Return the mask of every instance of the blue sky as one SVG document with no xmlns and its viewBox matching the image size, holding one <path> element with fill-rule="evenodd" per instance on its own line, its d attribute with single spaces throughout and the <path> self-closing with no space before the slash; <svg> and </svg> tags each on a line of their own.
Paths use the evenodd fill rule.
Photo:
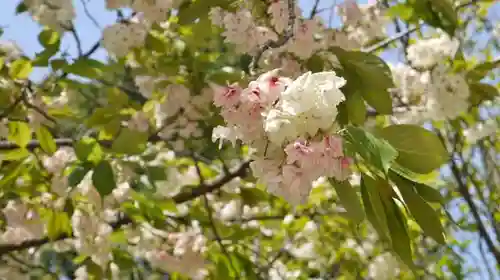
<svg viewBox="0 0 500 280">
<path fill-rule="evenodd" d="M 37 23 L 30 19 L 29 15 L 25 13 L 21 15 L 16 16 L 14 12 L 19 1 L 7 0 L 3 0 L 1 5 L 0 14 L 0 26 L 4 28 L 4 34 L 1 39 L 14 41 L 22 48 L 26 55 L 33 57 L 35 53 L 44 50 L 38 42 L 37 36 L 41 29 Z M 77 32 L 81 39 L 83 51 L 87 50 L 99 40 L 102 28 L 116 21 L 116 14 L 105 9 L 105 0 L 73 0 L 76 6 L 77 14 L 75 25 L 78 29 Z M 76 54 L 76 47 L 73 37 L 68 33 L 63 37 L 61 49 L 66 50 L 72 54 Z M 311 9 L 314 1 L 310 0 L 299 0 L 300 5 L 307 14 Z M 490 17 L 500 20 L 500 3 L 498 3 L 490 11 Z M 398 57 L 393 51 L 383 54 L 384 59 L 393 62 L 398 61 Z M 42 69 L 36 69 L 31 76 L 35 80 L 42 78 L 46 71 Z M 474 263 L 475 259 L 481 259 L 476 245 L 471 253 L 476 256 L 473 258 L 465 256 L 470 263 Z M 99 50 L 92 57 L 101 60 L 107 56 L 103 50 Z M 477 235 L 473 235 L 461 233 L 457 236 L 461 239 L 477 239 Z M 87 10 L 98 22 L 98 26 L 88 17 L 82 3 L 86 3 Z M 325 8 L 330 6 L 333 1 L 329 0 L 323 0 L 319 8 Z M 484 42 L 484 33 L 477 35 L 477 41 Z M 340 24 L 339 18 L 335 18 L 333 22 L 334 26 Z M 323 14 L 326 21 L 329 16 L 328 11 Z M 357 2 L 361 4 L 368 2 L 368 0 L 361 0 Z M 394 33 L 390 29 L 389 34 Z M 338 4 L 343 1 L 337 1 Z"/>
</svg>

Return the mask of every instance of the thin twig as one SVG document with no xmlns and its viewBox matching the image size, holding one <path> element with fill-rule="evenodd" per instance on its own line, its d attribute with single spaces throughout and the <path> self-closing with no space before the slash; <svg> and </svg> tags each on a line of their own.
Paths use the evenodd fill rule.
<svg viewBox="0 0 500 280">
<path fill-rule="evenodd" d="M 315 0 L 314 5 L 313 3 L 313 7 L 310 14 L 309 19 L 313 19 L 317 14 L 319 12 L 318 9 L 319 4 L 320 0 Z"/>
<path fill-rule="evenodd" d="M 77 33 L 77 32 L 73 25 L 69 30 L 73 36 L 75 40 L 78 53 L 79 58 L 80 57 L 83 56 L 83 52 L 81 39 Z"/>
<path fill-rule="evenodd" d="M 92 22 L 96 27 L 96 28 L 100 30 L 102 29 L 99 23 L 98 22 L 92 15 L 88 9 L 87 4 L 85 1 L 86 0 L 80 0 L 80 1 L 82 4 L 84 11 L 84 12 L 86 15 Z"/>
<path fill-rule="evenodd" d="M 392 43 L 420 29 L 421 25 L 420 25 L 413 27 L 403 32 L 398 33 L 393 36 L 382 41 L 367 48 L 362 49 L 363 52 L 372 53 L 376 51 L 384 48 L 388 46 Z"/>
<path fill-rule="evenodd" d="M 485 225 L 484 224 L 477 208 L 470 193 L 469 192 L 467 184 L 463 181 L 462 174 L 453 156 L 457 153 L 457 149 L 458 139 L 454 138 L 454 143 L 450 143 L 451 147 L 451 151 L 452 157 L 450 161 L 450 165 L 453 176 L 454 176 L 458 186 L 458 190 L 468 205 L 471 212 L 475 220 L 481 237 L 485 242 L 488 248 L 491 253 L 495 258 L 498 266 L 500 263 L 500 251 L 496 247 L 493 241 L 489 235 Z M 448 146 L 445 137 L 437 130 L 435 130 L 436 133 L 445 147 Z"/>
</svg>

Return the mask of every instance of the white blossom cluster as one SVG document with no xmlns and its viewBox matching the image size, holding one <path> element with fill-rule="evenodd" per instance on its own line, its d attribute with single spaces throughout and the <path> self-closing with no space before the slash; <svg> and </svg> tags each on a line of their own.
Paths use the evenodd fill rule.
<svg viewBox="0 0 500 280">
<path fill-rule="evenodd" d="M 72 0 L 25 0 L 24 2 L 32 16 L 34 20 L 38 22 L 42 25 L 49 27 L 54 30 L 59 31 L 64 31 L 69 29 L 72 25 L 72 21 L 76 16 L 75 8 L 74 8 Z"/>
<path fill-rule="evenodd" d="M 235 47 L 237 52 L 244 53 L 253 54 L 265 44 L 269 41 L 277 41 L 282 34 L 289 28 L 289 15 L 288 4 L 286 0 L 281 0 L 277 1 L 273 1 L 269 6 L 267 11 L 270 16 L 273 29 L 265 26 L 260 25 L 256 22 L 250 10 L 243 8 L 234 13 L 227 12 L 218 7 L 212 9 L 210 13 L 211 19 L 213 24 L 224 28 L 222 35 L 227 43 L 232 43 Z M 272 51 L 278 53 L 286 51 L 302 59 L 306 59 L 322 48 L 321 41 L 318 39 L 323 31 L 323 27 L 319 18 L 307 19 L 300 18 L 301 11 L 299 7 L 295 6 L 294 12 L 296 16 L 294 24 L 293 37 L 283 46 Z"/>
<path fill-rule="evenodd" d="M 415 43 L 410 45 L 407 50 L 407 56 L 412 68 L 429 69 L 438 64 L 448 59 L 453 58 L 459 48 L 460 42 L 456 38 L 452 38 L 444 32 L 440 31 L 440 35 L 438 37 L 419 40 Z"/>
<path fill-rule="evenodd" d="M 399 267 L 400 266 L 398 261 L 391 253 L 387 252 L 386 253 L 376 256 L 374 260 L 370 263 L 368 268 L 368 272 L 370 279 L 385 280 L 395 279 L 398 275 L 400 270 Z"/>
<path fill-rule="evenodd" d="M 347 0 L 337 6 L 337 10 L 343 21 L 343 23 L 349 39 L 355 42 L 361 46 L 365 46 L 377 39 L 385 38 L 385 27 L 389 21 L 384 16 L 382 11 L 377 3 L 362 5 L 358 5 L 356 0 Z"/>
<path fill-rule="evenodd" d="M 422 123 L 426 121 L 439 121 L 447 119 L 454 119 L 465 112 L 469 106 L 470 89 L 463 73 L 457 73 L 450 69 L 450 67 L 444 64 L 439 64 L 429 71 L 425 71 L 421 72 L 405 65 L 400 64 L 392 68 L 396 87 L 393 91 L 394 94 L 404 106 L 403 110 L 394 113 L 394 117 L 398 122 L 405 123 Z"/>
<path fill-rule="evenodd" d="M 6 221 L 6 228 L 0 237 L 0 243 L 5 244 L 20 244 L 27 241 L 44 237 L 45 233 L 45 224 L 41 219 L 37 209 L 21 200 L 10 200 L 2 210 Z"/>
<path fill-rule="evenodd" d="M 102 40 L 103 46 L 109 53 L 119 57 L 123 57 L 135 47 L 143 46 L 150 27 L 154 23 L 162 24 L 167 21 L 170 16 L 170 11 L 176 7 L 179 1 L 171 0 L 106 0 L 106 7 L 109 9 L 130 8 L 139 14 L 130 20 L 116 23 L 106 27 L 103 31 L 103 36 Z"/>
<path fill-rule="evenodd" d="M 463 133 L 465 137 L 467 142 L 472 145 L 476 143 L 480 140 L 490 136 L 497 135 L 499 132 L 498 127 L 498 123 L 496 120 L 492 119 L 487 119 L 486 121 L 478 123 L 473 127 L 464 130 Z"/>
<path fill-rule="evenodd" d="M 214 84 L 214 104 L 222 109 L 221 114 L 227 123 L 226 127 L 218 126 L 213 131 L 213 140 L 221 139 L 230 140 L 233 144 L 239 139 L 256 150 L 255 159 L 251 164 L 252 172 L 267 188 L 269 192 L 282 197 L 294 206 L 307 201 L 314 180 L 322 176 L 333 177 L 339 180 L 345 180 L 350 174 L 350 159 L 344 156 L 342 146 L 342 139 L 337 133 L 335 122 L 337 107 L 345 98 L 340 88 L 345 85 L 345 79 L 336 76 L 335 72 L 306 73 L 294 80 L 279 75 L 279 68 L 261 75 L 244 89 L 235 84 L 224 87 Z"/>
<path fill-rule="evenodd" d="M 135 21 L 116 23 L 105 28 L 102 35 L 103 36 L 102 41 L 103 46 L 109 53 L 114 55 L 118 57 L 122 57 L 126 55 L 129 51 L 136 47 L 142 46 L 146 38 L 148 32 L 147 25 L 141 22 Z"/>
</svg>

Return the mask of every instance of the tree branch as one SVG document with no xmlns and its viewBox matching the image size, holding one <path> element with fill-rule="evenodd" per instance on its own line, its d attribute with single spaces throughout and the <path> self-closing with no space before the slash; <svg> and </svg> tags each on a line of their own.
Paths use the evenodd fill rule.
<svg viewBox="0 0 500 280">
<path fill-rule="evenodd" d="M 458 186 L 458 190 L 466 202 L 476 222 L 478 228 L 479 234 L 486 244 L 489 250 L 496 260 L 497 263 L 500 267 L 500 251 L 496 247 L 493 241 L 489 235 L 485 225 L 482 220 L 479 212 L 467 187 L 467 183 L 463 181 L 461 171 L 452 155 L 457 153 L 457 139 L 455 139 L 453 143 L 449 143 L 452 145 L 451 150 L 452 157 L 450 161 L 450 166 L 453 176 L 454 176 Z M 447 147 L 447 143 L 445 138 L 440 132 L 436 130 L 438 136 L 442 142 L 445 147 Z"/>
</svg>

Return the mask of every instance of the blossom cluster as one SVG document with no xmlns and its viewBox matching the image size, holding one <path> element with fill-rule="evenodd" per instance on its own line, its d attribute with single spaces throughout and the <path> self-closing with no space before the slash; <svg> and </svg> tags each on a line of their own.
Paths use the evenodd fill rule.
<svg viewBox="0 0 500 280">
<path fill-rule="evenodd" d="M 360 46 L 366 46 L 377 39 L 385 38 L 385 27 L 388 23 L 388 19 L 384 17 L 383 10 L 376 3 L 372 3 L 363 5 L 358 5 L 356 0 L 347 0 L 337 6 L 337 10 L 343 21 L 344 27 L 347 32 L 349 39 L 355 42 Z"/>
<path fill-rule="evenodd" d="M 337 76 L 335 72 L 306 73 L 294 80 L 279 75 L 279 69 L 274 69 L 259 76 L 256 80 L 249 83 L 248 87 L 243 88 L 236 84 L 225 86 L 212 84 L 214 91 L 214 104 L 221 108 L 221 114 L 227 123 L 227 127 L 217 126 L 213 132 L 213 141 L 220 138 L 234 142 L 239 139 L 256 150 L 255 159 L 251 166 L 255 176 L 267 187 L 268 191 L 284 198 L 293 205 L 301 204 L 306 202 L 314 180 L 322 176 L 333 177 L 339 180 L 344 180 L 349 176 L 350 159 L 343 154 L 342 140 L 335 122 L 337 107 L 345 98 L 340 89 L 347 82 L 342 78 Z"/>
<path fill-rule="evenodd" d="M 400 64 L 391 67 L 396 87 L 392 92 L 400 104 L 406 107 L 404 111 L 395 112 L 394 117 L 398 122 L 405 123 L 422 123 L 426 121 L 438 121 L 448 119 L 453 119 L 457 117 L 468 109 L 469 105 L 470 90 L 464 74 L 453 70 L 446 64 L 446 60 L 452 58 L 455 54 L 460 43 L 442 32 L 439 37 L 421 40 L 416 43 L 411 45 L 408 49 L 408 59 L 410 65 Z"/>
<path fill-rule="evenodd" d="M 34 20 L 38 22 L 42 25 L 47 26 L 53 29 L 53 30 L 62 31 L 70 29 L 72 26 L 71 22 L 76 16 L 75 9 L 73 5 L 73 1 L 69 0 L 25 0 L 24 3 L 28 9 L 32 16 Z"/>
</svg>

